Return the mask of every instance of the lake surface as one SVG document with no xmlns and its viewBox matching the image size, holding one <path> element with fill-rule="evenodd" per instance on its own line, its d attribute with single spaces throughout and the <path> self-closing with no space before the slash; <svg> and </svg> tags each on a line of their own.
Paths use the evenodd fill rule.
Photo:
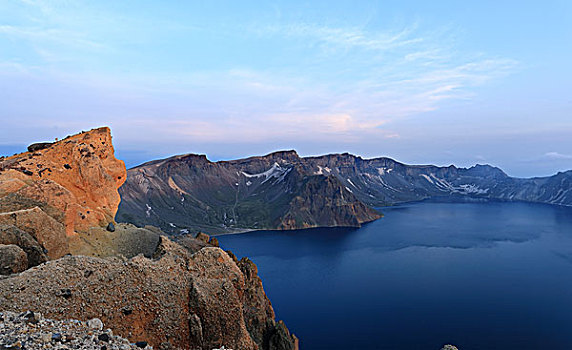
<svg viewBox="0 0 572 350">
<path fill-rule="evenodd" d="M 537 204 L 492 202 L 484 203 L 449 203 L 421 202 L 383 209 L 385 217 L 358 229 L 318 229 L 294 231 L 256 232 L 218 237 L 223 248 L 232 250 L 239 257 L 248 256 L 257 264 L 264 286 L 277 314 L 301 340 L 301 349 L 406 349 L 439 350 L 444 343 L 456 344 L 461 350 L 484 349 L 537 349 L 572 350 L 572 208 Z"/>
</svg>

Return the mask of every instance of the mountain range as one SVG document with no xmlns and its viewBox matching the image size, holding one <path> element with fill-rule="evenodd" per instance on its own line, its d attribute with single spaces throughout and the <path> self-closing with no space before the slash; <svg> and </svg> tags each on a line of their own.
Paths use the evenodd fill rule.
<svg viewBox="0 0 572 350">
<path fill-rule="evenodd" d="M 488 165 L 476 165 L 470 168 L 442 167 L 431 165 L 407 165 L 386 157 L 367 159 L 346 153 L 302 158 L 294 151 L 281 151 L 262 156 L 229 161 L 210 162 L 204 155 L 188 154 L 148 162 L 128 170 L 127 180 L 120 190 L 122 200 L 116 219 L 120 221 L 130 222 L 139 226 L 148 225 L 158 226 L 168 233 L 186 233 L 199 230 L 215 233 L 262 229 L 294 229 L 336 226 L 358 227 L 362 224 L 380 218 L 379 207 L 433 198 L 462 199 L 471 198 L 536 202 L 572 206 L 572 170 L 552 176 L 524 179 L 511 177 L 498 168 Z"/>
</svg>

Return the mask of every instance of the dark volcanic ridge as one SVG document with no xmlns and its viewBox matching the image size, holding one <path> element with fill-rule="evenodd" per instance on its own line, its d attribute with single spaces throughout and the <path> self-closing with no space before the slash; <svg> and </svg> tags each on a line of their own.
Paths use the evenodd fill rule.
<svg viewBox="0 0 572 350">
<path fill-rule="evenodd" d="M 572 206 L 572 170 L 549 177 L 525 179 L 509 177 L 501 169 L 487 165 L 476 165 L 470 168 L 444 167 L 429 165 L 407 165 L 388 158 L 365 159 L 346 153 L 312 157 L 299 157 L 295 151 L 280 151 L 263 156 L 229 161 L 210 162 L 205 155 L 187 154 L 149 162 L 128 170 L 127 182 L 119 189 L 122 199 L 116 220 L 140 225 L 157 225 L 167 232 L 178 234 L 199 231 L 218 233 L 265 229 L 295 229 L 336 226 L 357 227 L 382 216 L 374 208 L 437 197 L 470 198 L 536 202 Z"/>
<path fill-rule="evenodd" d="M 358 227 L 362 224 L 382 217 L 379 213 L 359 200 L 345 184 L 332 174 L 319 174 L 309 168 L 294 151 L 284 151 L 265 156 L 232 161 L 211 162 L 203 155 L 184 155 L 146 163 L 129 170 L 127 183 L 121 189 L 122 203 L 116 219 L 140 225 L 152 224 L 172 233 L 186 233 L 190 231 L 203 230 L 213 233 L 240 231 L 252 229 L 293 229 L 334 226 Z"/>
</svg>

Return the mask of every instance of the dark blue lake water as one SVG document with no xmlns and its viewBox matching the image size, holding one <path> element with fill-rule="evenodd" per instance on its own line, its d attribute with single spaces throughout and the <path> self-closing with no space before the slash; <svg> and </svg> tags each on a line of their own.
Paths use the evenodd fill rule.
<svg viewBox="0 0 572 350">
<path fill-rule="evenodd" d="M 484 349 L 537 349 L 572 350 L 572 208 L 523 203 L 440 203 L 422 202 L 383 209 L 385 217 L 358 229 L 318 229 L 283 232 L 256 232 L 218 237 L 224 249 L 232 249 L 239 257 L 248 256 L 257 264 L 266 291 L 274 306 L 276 313 L 301 340 L 301 349 L 406 349 L 439 350 L 444 343 L 456 344 L 461 350 Z"/>
</svg>

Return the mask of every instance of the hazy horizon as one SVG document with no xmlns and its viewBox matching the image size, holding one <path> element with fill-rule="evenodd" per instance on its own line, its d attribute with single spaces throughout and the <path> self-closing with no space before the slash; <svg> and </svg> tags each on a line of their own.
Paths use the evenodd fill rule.
<svg viewBox="0 0 572 350">
<path fill-rule="evenodd" d="M 0 155 L 23 151 L 28 143 L 51 140 L 107 124 L 112 128 L 117 155 L 131 167 L 149 160 L 185 153 L 204 153 L 212 160 L 234 159 L 294 148 L 303 156 L 348 152 L 366 158 L 386 156 L 408 164 L 456 165 L 464 168 L 478 163 L 496 165 L 513 177 L 545 176 L 572 169 L 572 50 L 572 3 L 562 0 L 538 3 L 479 1 L 365 1 L 358 4 L 342 1 L 215 2 L 178 4 L 173 2 L 28 0 L 10 0 L 0 3 L 0 86 L 2 93 Z"/>
<path fill-rule="evenodd" d="M 147 151 L 126 151 L 115 149 L 115 156 L 119 159 L 124 161 L 128 169 L 141 165 L 147 162 L 178 156 L 189 154 L 194 154 L 205 155 L 209 161 L 213 162 L 243 159 L 251 157 L 262 156 L 281 151 L 295 151 L 301 157 L 310 157 L 334 154 L 349 153 L 364 159 L 385 158 L 390 158 L 398 162 L 408 165 L 433 165 L 442 167 L 455 166 L 459 168 L 469 168 L 476 165 L 490 165 L 499 168 L 512 177 L 526 178 L 552 176 L 561 171 L 552 173 L 540 174 L 529 176 L 521 176 L 509 173 L 504 169 L 494 164 L 483 162 L 478 162 L 463 165 L 451 163 L 442 163 L 442 164 L 422 162 L 418 163 L 409 163 L 388 155 L 382 155 L 367 157 L 346 151 L 342 152 L 328 152 L 317 154 L 302 154 L 297 150 L 289 148 L 284 148 L 258 154 L 249 154 L 232 158 L 214 157 L 208 154 L 197 152 L 188 152 L 160 155 L 153 157 L 145 158 Z M 22 144 L 16 145 L 0 145 L 0 156 L 10 156 L 19 153 L 26 152 L 27 145 Z M 565 169 L 564 172 L 572 169 Z M 52 140 L 42 140 L 45 141 L 54 141 Z"/>
</svg>

